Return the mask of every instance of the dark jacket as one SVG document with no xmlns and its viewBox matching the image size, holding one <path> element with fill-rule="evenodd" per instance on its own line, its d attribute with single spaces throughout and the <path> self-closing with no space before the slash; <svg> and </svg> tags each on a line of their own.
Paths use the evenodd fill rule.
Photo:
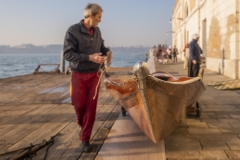
<svg viewBox="0 0 240 160">
<path fill-rule="evenodd" d="M 178 53 L 178 49 L 177 48 L 173 48 L 173 52 L 172 53 L 174 57 L 176 57 Z"/>
<path fill-rule="evenodd" d="M 95 53 L 102 52 L 102 55 L 106 55 L 106 53 L 110 50 L 104 46 L 103 41 L 100 30 L 98 27 L 95 28 L 93 37 L 91 36 L 84 26 L 80 22 L 71 26 L 70 26 L 66 33 L 64 41 L 63 53 L 66 60 L 71 62 L 70 63 L 70 67 L 72 71 L 91 73 L 92 72 L 97 72 L 100 66 L 100 64 L 95 63 L 91 61 L 89 61 L 89 55 Z"/>
<path fill-rule="evenodd" d="M 200 55 L 201 53 L 200 48 L 196 40 L 194 39 L 190 42 L 189 46 L 190 56 L 190 60 L 197 60 L 195 61 L 200 62 Z"/>
</svg>

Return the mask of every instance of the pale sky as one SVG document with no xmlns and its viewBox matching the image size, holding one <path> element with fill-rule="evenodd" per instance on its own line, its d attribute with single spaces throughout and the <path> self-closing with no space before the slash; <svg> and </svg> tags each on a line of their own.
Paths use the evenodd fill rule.
<svg viewBox="0 0 240 160">
<path fill-rule="evenodd" d="M 151 46 L 166 43 L 171 44 L 171 36 L 165 33 L 172 30 L 171 23 L 169 23 L 175 2 L 175 0 L 97 0 L 93 1 L 81 0 L 0 0 L 0 45 L 10 45 L 12 46 L 24 44 L 44 45 L 55 44 L 63 44 L 65 34 L 69 26 L 79 22 L 83 17 L 83 11 L 88 2 L 97 3 L 102 7 L 103 11 L 102 20 L 99 26 L 102 33 L 102 36 L 107 46 L 133 46 L 138 45 Z"/>
</svg>

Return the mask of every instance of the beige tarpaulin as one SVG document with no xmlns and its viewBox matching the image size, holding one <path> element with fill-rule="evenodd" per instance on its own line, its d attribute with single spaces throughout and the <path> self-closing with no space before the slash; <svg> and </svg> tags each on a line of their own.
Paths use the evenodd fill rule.
<svg viewBox="0 0 240 160">
<path fill-rule="evenodd" d="M 225 81 L 217 82 L 209 83 L 206 85 L 213 86 L 215 89 L 220 90 L 235 89 L 240 89 L 240 80 L 231 80 L 229 81 Z"/>
</svg>

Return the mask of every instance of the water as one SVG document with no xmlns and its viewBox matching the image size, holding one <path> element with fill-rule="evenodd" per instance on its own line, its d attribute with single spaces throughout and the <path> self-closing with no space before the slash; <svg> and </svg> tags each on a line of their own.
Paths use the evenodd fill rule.
<svg viewBox="0 0 240 160">
<path fill-rule="evenodd" d="M 28 74 L 32 74 L 39 64 L 59 64 L 60 62 L 60 54 L 0 54 L 0 78 L 4 78 L 22 75 Z M 111 66 L 114 67 L 133 67 L 135 63 L 141 61 L 145 61 L 145 52 L 139 53 L 127 53 L 115 52 L 117 53 L 113 53 L 113 57 Z M 44 71 L 49 71 L 55 68 L 54 67 L 54 66 L 50 67 L 42 67 Z M 68 66 L 68 62 L 66 62 L 66 67 Z"/>
</svg>

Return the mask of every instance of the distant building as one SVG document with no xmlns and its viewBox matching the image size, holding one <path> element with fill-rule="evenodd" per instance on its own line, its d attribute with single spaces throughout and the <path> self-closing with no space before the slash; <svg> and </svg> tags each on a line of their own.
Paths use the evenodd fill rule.
<svg viewBox="0 0 240 160">
<path fill-rule="evenodd" d="M 240 23 L 239 25 L 240 17 L 240 0 L 176 0 L 172 16 L 172 44 L 177 46 L 180 52 L 180 54 L 183 49 L 184 45 L 192 40 L 192 34 L 197 33 L 200 35 L 199 44 L 203 51 L 203 53 L 206 58 L 206 65 L 207 69 L 211 70 L 216 71 L 227 76 L 231 78 L 238 79 L 240 78 Z M 180 55 L 182 57 L 184 56 Z"/>
</svg>

